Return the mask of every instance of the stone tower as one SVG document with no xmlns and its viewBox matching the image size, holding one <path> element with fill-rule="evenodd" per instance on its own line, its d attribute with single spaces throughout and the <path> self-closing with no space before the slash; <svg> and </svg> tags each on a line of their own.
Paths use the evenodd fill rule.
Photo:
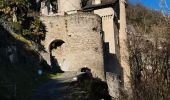
<svg viewBox="0 0 170 100">
<path fill-rule="evenodd" d="M 81 0 L 58 0 L 58 13 L 67 12 L 76 11 L 81 9 Z"/>
</svg>

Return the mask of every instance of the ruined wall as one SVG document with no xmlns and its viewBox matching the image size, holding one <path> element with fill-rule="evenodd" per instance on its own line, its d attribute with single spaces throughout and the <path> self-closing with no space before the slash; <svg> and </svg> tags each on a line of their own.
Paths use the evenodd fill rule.
<svg viewBox="0 0 170 100">
<path fill-rule="evenodd" d="M 49 52 L 49 47 L 50 43 L 57 39 L 62 39 L 65 43 L 59 47 L 61 53 L 60 57 L 56 55 L 57 62 L 58 62 L 61 67 L 62 70 L 67 71 L 76 71 L 85 66 L 89 67 L 95 74 L 97 76 L 103 79 L 104 79 L 104 71 L 103 52 L 103 46 L 101 32 L 101 19 L 99 16 L 89 13 L 76 13 L 78 14 L 74 14 L 62 16 L 45 17 L 41 17 L 41 19 L 46 26 L 47 32 L 45 41 L 42 42 L 45 46 L 46 51 Z"/>
</svg>

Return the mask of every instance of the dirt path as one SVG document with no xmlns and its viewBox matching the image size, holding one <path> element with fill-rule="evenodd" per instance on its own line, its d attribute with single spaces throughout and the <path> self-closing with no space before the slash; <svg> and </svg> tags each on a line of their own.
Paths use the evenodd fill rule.
<svg viewBox="0 0 170 100">
<path fill-rule="evenodd" d="M 65 73 L 57 79 L 50 80 L 50 81 L 46 83 L 36 90 L 36 91 L 33 97 L 33 100 L 68 100 L 68 98 L 66 96 L 67 83 L 73 81 L 73 77 L 74 77 L 78 74 L 75 72 L 67 72 Z"/>
</svg>

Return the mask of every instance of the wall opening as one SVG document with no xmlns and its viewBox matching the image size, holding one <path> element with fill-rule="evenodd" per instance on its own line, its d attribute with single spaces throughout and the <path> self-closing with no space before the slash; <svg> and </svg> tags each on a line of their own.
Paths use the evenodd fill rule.
<svg viewBox="0 0 170 100">
<path fill-rule="evenodd" d="M 49 46 L 50 57 L 51 67 L 52 65 L 52 70 L 55 72 L 62 72 L 61 68 L 59 67 L 61 67 L 60 64 L 62 59 L 62 55 L 63 51 L 62 50 L 62 46 L 65 42 L 62 40 L 57 40 L 59 39 L 52 41 Z"/>
</svg>

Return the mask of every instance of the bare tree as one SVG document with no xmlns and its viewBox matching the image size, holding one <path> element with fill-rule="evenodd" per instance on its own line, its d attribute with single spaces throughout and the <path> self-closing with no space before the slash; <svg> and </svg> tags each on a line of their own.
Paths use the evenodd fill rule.
<svg viewBox="0 0 170 100">
<path fill-rule="evenodd" d="M 128 23 L 131 27 L 128 28 L 129 38 L 128 36 L 129 41 L 130 63 L 131 68 L 132 84 L 133 91 L 135 100 L 165 100 L 170 99 L 170 94 L 169 96 L 170 90 L 170 39 L 169 41 L 170 35 L 170 28 L 169 30 L 170 22 L 170 18 L 163 16 L 161 13 L 154 11 L 149 10 L 144 7 L 140 6 L 142 5 L 136 5 L 138 6 L 134 6 L 127 10 L 128 17 Z M 131 29 L 134 27 L 135 31 Z"/>
</svg>

